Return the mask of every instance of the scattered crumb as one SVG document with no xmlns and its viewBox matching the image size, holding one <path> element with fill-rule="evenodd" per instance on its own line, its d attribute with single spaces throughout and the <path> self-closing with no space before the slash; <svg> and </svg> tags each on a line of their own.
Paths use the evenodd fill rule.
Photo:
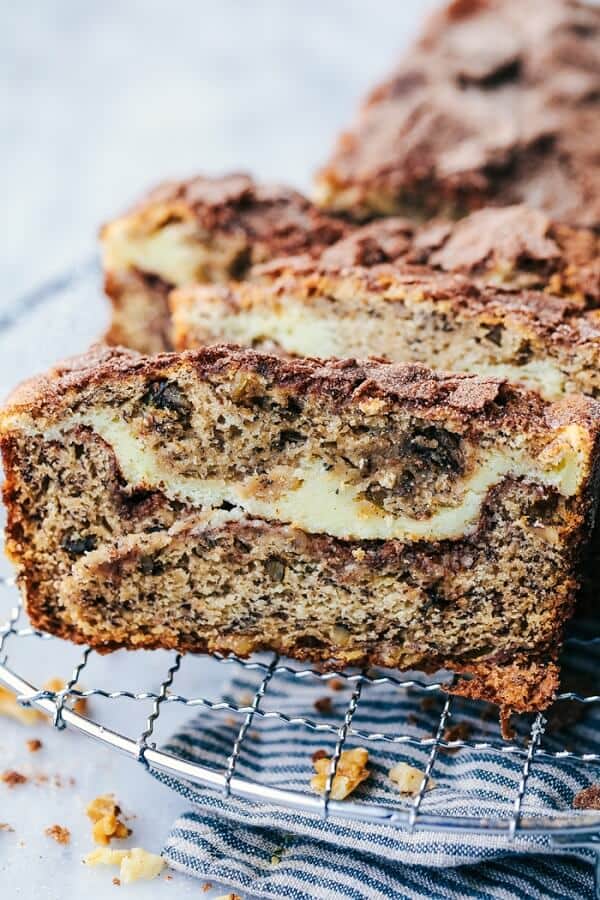
<svg viewBox="0 0 600 900">
<path fill-rule="evenodd" d="M 343 690 L 345 686 L 344 682 L 340 679 L 331 679 L 328 683 L 331 690 L 338 692 Z"/>
<path fill-rule="evenodd" d="M 217 900 L 241 900 L 240 896 L 234 893 L 227 893 L 229 894 L 221 895 L 215 899 Z"/>
<path fill-rule="evenodd" d="M 593 784 L 578 792 L 574 798 L 573 803 L 574 808 L 583 809 L 600 810 L 600 784 Z"/>
<path fill-rule="evenodd" d="M 166 875 L 164 880 L 169 881 L 173 880 L 173 876 L 169 874 L 167 875 Z"/>
<path fill-rule="evenodd" d="M 313 764 L 320 759 L 327 758 L 327 751 L 321 748 L 315 751 L 312 755 L 312 760 Z"/>
<path fill-rule="evenodd" d="M 202 889 L 203 892 L 206 893 L 211 890 L 213 886 L 212 883 L 207 882 L 203 884 Z"/>
<path fill-rule="evenodd" d="M 239 695 L 238 702 L 238 706 L 243 707 L 251 707 L 254 697 L 253 693 L 247 692 L 243 692 Z"/>
<path fill-rule="evenodd" d="M 234 716 L 230 715 L 229 715 L 225 717 L 225 724 L 231 727 L 235 727 L 238 723 L 238 721 Z"/>
<path fill-rule="evenodd" d="M 25 725 L 33 725 L 41 721 L 48 721 L 48 717 L 40 710 L 20 705 L 17 700 L 16 695 L 0 685 L 0 715 L 14 719 Z M 66 682 L 58 678 L 52 678 L 43 685 L 43 689 L 52 692 L 58 692 L 65 687 Z M 87 701 L 83 698 L 78 698 L 71 707 L 77 712 L 83 715 L 87 712 Z"/>
<path fill-rule="evenodd" d="M 7 786 L 11 788 L 27 782 L 27 777 L 21 773 L 15 770 L 5 770 L 0 777 L 0 778 Z"/>
<path fill-rule="evenodd" d="M 165 866 L 165 862 L 160 856 L 148 852 L 141 848 L 133 848 L 125 850 L 116 850 L 106 847 L 100 847 L 85 856 L 84 863 L 91 866 L 108 865 L 120 865 L 120 883 L 127 884 L 143 879 L 147 880 L 157 877 Z"/>
<path fill-rule="evenodd" d="M 248 737 L 255 741 L 259 741 L 261 740 L 261 736 L 259 732 L 255 730 L 248 732 Z"/>
<path fill-rule="evenodd" d="M 0 822 L 0 832 L 14 832 L 15 829 L 10 825 L 9 824 L 4 822 Z"/>
<path fill-rule="evenodd" d="M 42 747 L 43 745 L 40 739 L 30 739 L 26 741 L 27 750 L 32 753 L 38 752 Z"/>
<path fill-rule="evenodd" d="M 5 717 L 12 718 L 26 725 L 32 725 L 46 718 L 39 710 L 22 706 L 17 702 L 16 695 L 4 687 L 0 686 L 0 715 Z"/>
<path fill-rule="evenodd" d="M 70 830 L 57 824 L 55 824 L 45 829 L 45 834 L 50 837 L 58 843 L 62 845 L 68 845 L 71 837 Z"/>
<path fill-rule="evenodd" d="M 331 798 L 335 800 L 343 799 L 353 792 L 357 786 L 369 777 L 370 771 L 366 768 L 368 761 L 368 751 L 364 748 L 353 748 L 355 749 L 342 751 L 335 776 L 332 783 Z M 316 775 L 311 778 L 310 785 L 314 792 L 324 794 L 331 760 L 327 756 L 323 756 L 313 761 Z"/>
<path fill-rule="evenodd" d="M 111 794 L 98 796 L 90 802 L 86 809 L 86 814 L 93 823 L 92 835 L 95 842 L 101 845 L 107 846 L 113 838 L 121 839 L 127 838 L 132 832 L 118 817 L 122 812 Z"/>
<path fill-rule="evenodd" d="M 57 677 L 51 679 L 44 684 L 44 689 L 55 693 L 59 692 L 65 688 L 66 682 Z M 87 706 L 88 706 L 86 698 L 78 698 L 72 705 L 72 709 L 80 715 L 85 715 L 87 712 Z M 82 686 L 78 686 L 80 690 Z"/>
<path fill-rule="evenodd" d="M 121 884 L 120 879 L 117 877 L 113 877 L 112 881 L 113 885 L 118 886 L 122 885 Z"/>
<path fill-rule="evenodd" d="M 324 696 L 314 701 L 314 706 L 317 712 L 321 714 L 329 714 L 333 712 L 332 698 L 329 696 Z"/>
<path fill-rule="evenodd" d="M 471 737 L 473 729 L 471 724 L 465 720 L 461 722 L 458 722 L 446 728 L 443 735 L 443 739 L 448 742 L 460 740 L 461 741 L 467 741 Z M 456 753 L 460 748 L 457 747 L 453 748 L 444 748 L 445 752 L 450 753 Z"/>
<path fill-rule="evenodd" d="M 404 762 L 400 762 L 391 768 L 388 773 L 388 776 L 398 789 L 400 793 L 404 793 L 413 795 L 417 793 L 423 780 L 423 772 L 420 770 Z M 432 790 L 436 785 L 433 779 L 429 779 L 426 790 Z"/>
</svg>

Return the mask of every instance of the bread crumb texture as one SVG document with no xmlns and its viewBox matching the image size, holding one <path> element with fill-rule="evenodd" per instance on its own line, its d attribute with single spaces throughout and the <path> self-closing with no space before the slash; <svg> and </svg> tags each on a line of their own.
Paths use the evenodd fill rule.
<svg viewBox="0 0 600 900">
<path fill-rule="evenodd" d="M 581 809 L 596 810 L 600 810 L 600 784 L 593 784 L 578 792 L 574 798 L 573 803 L 574 808 Z"/>
<path fill-rule="evenodd" d="M 55 824 L 45 829 L 45 834 L 54 840 L 59 844 L 66 845 L 70 843 L 71 834 L 68 828 Z"/>
<path fill-rule="evenodd" d="M 166 865 L 164 861 L 159 855 L 153 854 L 141 848 L 136 848 L 117 850 L 106 847 L 100 847 L 86 855 L 83 860 L 86 865 L 94 866 L 109 865 L 116 865 L 120 867 L 119 877 L 121 884 L 126 884 L 141 880 L 149 880 L 157 877 Z"/>
<path fill-rule="evenodd" d="M 398 789 L 400 793 L 414 795 L 418 792 L 424 776 L 422 771 L 406 763 L 402 762 L 392 767 L 388 772 L 388 776 L 392 782 Z M 426 790 L 432 790 L 437 784 L 430 778 L 427 783 Z"/>
<path fill-rule="evenodd" d="M 0 777 L 2 782 L 11 788 L 26 783 L 28 779 L 25 775 L 15 770 L 5 770 Z"/>
<path fill-rule="evenodd" d="M 353 748 L 355 749 L 342 751 L 335 775 L 333 779 L 330 798 L 338 801 L 344 799 L 348 796 L 364 781 L 369 777 L 370 772 L 367 768 L 368 760 L 368 751 L 363 748 Z M 315 793 L 324 794 L 331 763 L 331 759 L 325 756 L 314 759 L 313 763 L 316 774 L 311 778 L 310 786 Z"/>
<path fill-rule="evenodd" d="M 90 802 L 86 809 L 86 814 L 93 824 L 92 835 L 95 842 L 103 846 L 108 846 L 113 838 L 120 839 L 127 838 L 132 832 L 118 817 L 122 811 L 114 799 L 113 795 L 108 794 L 99 796 Z"/>
</svg>

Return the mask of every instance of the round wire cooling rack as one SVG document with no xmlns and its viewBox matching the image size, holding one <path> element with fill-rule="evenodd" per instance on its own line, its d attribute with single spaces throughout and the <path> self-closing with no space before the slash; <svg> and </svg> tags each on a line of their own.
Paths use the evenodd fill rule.
<svg viewBox="0 0 600 900">
<path fill-rule="evenodd" d="M 311 668 L 296 668 L 273 654 L 270 659 L 212 655 L 216 662 L 256 676 L 257 684 L 253 696 L 238 703 L 225 696 L 213 701 L 201 695 L 183 696 L 172 689 L 183 659 L 175 652 L 157 691 L 136 691 L 78 687 L 95 651 L 86 647 L 59 691 L 38 686 L 20 675 L 10 664 L 12 642 L 26 640 L 64 642 L 29 626 L 12 578 L 1 579 L 0 589 L 11 605 L 7 620 L 0 625 L 0 685 L 14 692 L 20 705 L 36 708 L 51 718 L 55 728 L 74 730 L 95 739 L 154 770 L 235 797 L 290 810 L 394 826 L 399 828 L 449 832 L 493 832 L 506 838 L 508 849 L 517 836 L 546 835 L 561 854 L 584 848 L 596 852 L 596 892 L 600 898 L 600 811 L 563 811 L 541 816 L 524 813 L 523 806 L 534 768 L 541 761 L 570 760 L 585 766 L 600 764 L 600 736 L 597 749 L 581 751 L 570 745 L 569 736 L 561 747 L 555 741 L 547 748 L 543 743 L 549 719 L 541 713 L 534 716 L 526 731 L 520 729 L 521 740 L 455 738 L 449 728 L 456 698 L 445 691 L 449 678 L 427 681 L 381 671 L 321 671 Z M 253 724 L 261 720 L 275 719 L 290 731 L 295 727 L 327 735 L 335 742 L 323 795 L 273 786 L 237 773 L 237 765 Z M 421 809 L 440 755 L 469 749 L 488 752 L 519 761 L 519 775 L 504 814 L 483 817 L 464 811 L 459 815 L 437 814 Z M 372 748 L 378 745 L 420 748 L 425 754 L 419 790 L 405 803 L 368 803 L 358 800 L 334 800 L 330 793 L 347 740 Z M 157 747 L 152 740 L 160 714 L 169 704 L 240 718 L 226 763 L 219 768 L 186 758 L 185 754 Z M 359 708 L 368 708 L 378 689 L 385 685 L 420 694 L 423 708 L 435 697 L 438 703 L 436 726 L 420 735 L 401 721 L 393 732 L 361 728 L 356 724 Z M 289 715 L 279 709 L 263 709 L 263 701 L 282 677 L 288 685 L 311 680 L 324 686 L 333 679 L 350 693 L 343 714 L 337 722 L 318 721 L 319 716 Z M 140 715 L 139 737 L 134 739 L 104 725 L 74 708 L 75 701 L 96 697 L 152 703 L 148 717 Z M 565 692 L 556 700 L 600 709 L 600 695 Z M 369 689 L 372 699 L 365 699 L 365 687 Z"/>
<path fill-rule="evenodd" d="M 253 675 L 256 685 L 253 695 L 241 703 L 226 695 L 216 700 L 195 694 L 179 694 L 173 686 L 182 664 L 181 656 L 174 653 L 157 690 L 107 690 L 102 687 L 80 688 L 80 680 L 88 680 L 95 651 L 85 648 L 59 691 L 43 687 L 20 674 L 12 652 L 16 642 L 22 647 L 27 641 L 64 642 L 29 626 L 12 578 L 0 578 L 0 609 L 11 609 L 4 623 L 0 613 L 0 685 L 14 692 L 20 704 L 36 708 L 50 718 L 56 728 L 80 732 L 158 772 L 231 796 L 300 812 L 389 825 L 402 829 L 465 833 L 493 833 L 507 841 L 507 850 L 516 839 L 544 835 L 560 854 L 584 848 L 594 851 L 596 860 L 596 896 L 600 898 L 600 811 L 558 810 L 539 815 L 528 812 L 526 798 L 542 764 L 564 761 L 583 767 L 589 781 L 600 780 L 600 694 L 579 690 L 564 692 L 557 700 L 598 715 L 581 737 L 572 717 L 567 716 L 567 729 L 551 737 L 551 714 L 520 718 L 515 740 L 504 741 L 498 733 L 467 736 L 451 728 L 458 700 L 446 691 L 448 676 L 435 679 L 373 671 L 324 672 L 311 668 L 298 668 L 274 655 L 243 660 L 235 656 L 212 656 L 216 664 L 232 667 L 244 676 Z M 53 357 L 70 354 L 100 331 L 101 305 L 97 295 L 98 264 L 94 257 L 21 298 L 0 316 L 0 336 L 16 360 L 12 380 L 30 374 L 33 352 L 37 368 L 46 364 L 45 349 Z M 256 723 L 274 721 L 283 727 L 290 742 L 300 732 L 320 733 L 333 744 L 324 794 L 272 785 L 240 772 L 240 759 L 251 750 L 250 740 Z M 478 750 L 512 761 L 515 767 L 514 789 L 501 813 L 483 817 L 466 803 L 459 815 L 430 811 L 424 799 L 440 764 L 440 755 Z M 332 799 L 332 786 L 347 741 L 365 746 L 375 755 L 377 747 L 420 751 L 421 781 L 416 793 L 405 802 L 372 802 Z M 193 760 L 171 746 L 160 749 L 153 740 L 158 720 L 165 709 L 172 705 L 241 722 L 231 730 L 230 750 L 220 767 Z M 281 681 L 289 693 L 308 682 L 325 687 L 333 679 L 347 688 L 336 721 L 325 721 L 317 714 L 290 714 L 281 708 L 265 708 Z M 435 710 L 425 724 L 400 717 L 392 731 L 360 726 L 361 716 L 387 687 L 414 693 L 423 705 L 435 699 Z M 138 737 L 133 738 L 74 709 L 75 700 L 94 697 L 152 705 L 147 717 L 141 710 Z M 600 638 L 573 637 L 579 658 L 598 657 L 592 684 L 600 667 Z M 50 339 L 40 347 L 30 337 L 36 328 Z M 77 345 L 63 346 L 65 335 Z M 194 665 L 194 657 L 186 658 L 186 665 Z M 14 353 L 16 344 L 24 351 Z"/>
</svg>

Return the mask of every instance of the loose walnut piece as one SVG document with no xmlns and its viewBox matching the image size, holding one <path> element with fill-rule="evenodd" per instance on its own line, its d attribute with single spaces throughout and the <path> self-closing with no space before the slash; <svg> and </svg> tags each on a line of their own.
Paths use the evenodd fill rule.
<svg viewBox="0 0 600 900">
<path fill-rule="evenodd" d="M 573 803 L 574 808 L 583 809 L 600 810 L 600 784 L 593 784 L 578 792 L 574 798 Z"/>
<path fill-rule="evenodd" d="M 0 686 L 0 715 L 5 717 L 12 718 L 26 725 L 31 725 L 36 723 L 45 718 L 44 714 L 35 709 L 23 707 L 17 702 L 16 695 L 5 688 Z"/>
<path fill-rule="evenodd" d="M 45 829 L 45 834 L 50 837 L 58 843 L 62 845 L 68 845 L 71 837 L 70 830 L 57 824 L 55 824 Z"/>
<path fill-rule="evenodd" d="M 55 677 L 44 683 L 44 689 L 53 692 L 57 693 L 64 689 L 66 684 L 65 680 Z M 80 715 L 85 715 L 87 711 L 87 700 L 84 698 L 78 698 L 72 705 L 72 709 Z M 78 689 L 82 689 L 80 685 Z"/>
<path fill-rule="evenodd" d="M 33 725 L 41 721 L 47 721 L 48 717 L 39 710 L 21 706 L 17 701 L 16 695 L 0 685 L 0 715 L 6 717 L 15 719 L 25 725 Z M 66 682 L 59 678 L 52 678 L 43 685 L 43 689 L 57 693 L 65 687 Z M 78 698 L 73 705 L 73 709 L 83 716 L 87 709 L 87 701 L 83 698 Z"/>
<path fill-rule="evenodd" d="M 152 879 L 159 875 L 165 866 L 165 862 L 160 856 L 148 852 L 141 848 L 133 848 L 125 850 L 116 850 L 102 847 L 95 850 L 85 856 L 83 862 L 89 866 L 110 865 L 120 865 L 119 879 L 121 883 L 125 884 L 144 879 Z"/>
<path fill-rule="evenodd" d="M 400 793 L 404 793 L 412 795 L 417 793 L 423 780 L 423 772 L 420 770 L 404 762 L 400 762 L 391 768 L 388 773 L 388 776 L 398 789 Z M 429 790 L 433 789 L 437 784 L 430 778 L 425 789 Z"/>
<path fill-rule="evenodd" d="M 126 838 L 131 834 L 131 830 L 117 818 L 121 812 L 112 795 L 100 795 L 89 803 L 86 809 L 86 814 L 93 823 L 92 835 L 95 842 L 104 846 L 108 845 L 113 838 L 121 839 Z"/>
<path fill-rule="evenodd" d="M 342 752 L 332 784 L 331 798 L 335 800 L 342 800 L 351 794 L 357 786 L 369 777 L 370 771 L 366 768 L 368 761 L 368 751 L 362 747 Z M 310 785 L 313 791 L 320 794 L 324 793 L 329 772 L 331 759 L 325 756 L 313 760 L 314 769 L 317 774 L 311 778 Z"/>
</svg>

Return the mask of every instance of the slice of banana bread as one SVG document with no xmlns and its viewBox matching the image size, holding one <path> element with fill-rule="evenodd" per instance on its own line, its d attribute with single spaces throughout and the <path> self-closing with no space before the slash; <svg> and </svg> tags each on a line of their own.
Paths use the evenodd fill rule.
<svg viewBox="0 0 600 900">
<path fill-rule="evenodd" d="M 598 470 L 600 405 L 581 396 L 557 405 L 496 379 L 435 373 L 425 368 L 376 362 L 289 360 L 226 346 L 148 358 L 124 351 L 97 350 L 24 385 L 12 397 L 0 420 L 8 516 L 7 542 L 34 625 L 101 649 L 155 647 L 246 653 L 264 648 L 330 665 L 367 664 L 434 670 L 443 666 L 472 677 L 458 688 L 516 709 L 543 708 L 556 688 L 558 650 L 586 561 L 587 540 L 593 526 Z"/>
<path fill-rule="evenodd" d="M 373 354 L 398 362 L 416 362 L 451 370 L 495 375 L 528 385 L 552 400 L 573 392 L 600 395 L 600 238 L 592 231 L 555 224 L 539 211 L 516 206 L 478 211 L 456 223 L 436 223 L 420 228 L 402 219 L 379 220 L 361 228 L 324 251 L 317 261 L 306 258 L 279 260 L 255 268 L 243 284 L 181 289 L 170 294 L 175 347 L 182 349 L 229 341 L 292 355 L 349 356 L 366 357 Z"/>
<path fill-rule="evenodd" d="M 233 174 L 220 177 L 199 177 L 160 185 L 129 212 L 104 226 L 101 231 L 105 276 L 105 290 L 112 303 L 112 320 L 106 341 L 150 353 L 170 348 L 167 295 L 170 288 L 192 282 L 218 282 L 243 275 L 251 264 L 288 254 L 316 253 L 342 236 L 346 229 L 342 223 L 323 214 L 299 193 L 288 188 L 259 185 L 245 174 Z"/>
<path fill-rule="evenodd" d="M 572 224 L 595 226 L 600 225 L 600 39 L 600 6 L 571 0 L 459 0 L 453 0 L 434 15 L 421 36 L 390 75 L 370 92 L 349 131 L 342 134 L 327 165 L 317 175 L 316 198 L 325 208 L 345 211 L 358 218 L 395 214 L 427 218 L 437 214 L 456 217 L 486 205 L 503 205 L 524 202 Z"/>
</svg>

